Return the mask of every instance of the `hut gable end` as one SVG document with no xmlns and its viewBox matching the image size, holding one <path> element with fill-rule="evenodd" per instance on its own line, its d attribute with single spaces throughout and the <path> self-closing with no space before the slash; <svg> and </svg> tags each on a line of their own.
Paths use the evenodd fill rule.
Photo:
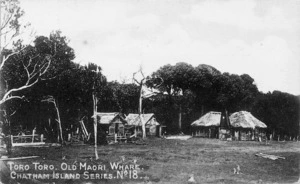
<svg viewBox="0 0 300 184">
<path fill-rule="evenodd" d="M 108 124 L 115 123 L 126 123 L 126 121 L 120 114 L 116 112 L 110 113 L 99 113 L 99 112 L 95 115 L 100 118 L 99 124 L 110 125 Z"/>
<path fill-rule="evenodd" d="M 140 120 L 139 114 L 128 114 L 127 118 L 126 116 L 126 120 L 128 123 L 128 125 L 139 126 L 143 125 L 142 124 Z M 150 124 L 153 125 L 159 125 L 159 124 L 155 119 L 155 117 L 153 113 L 148 113 L 150 114 L 142 114 L 142 117 L 146 125 Z"/>
</svg>

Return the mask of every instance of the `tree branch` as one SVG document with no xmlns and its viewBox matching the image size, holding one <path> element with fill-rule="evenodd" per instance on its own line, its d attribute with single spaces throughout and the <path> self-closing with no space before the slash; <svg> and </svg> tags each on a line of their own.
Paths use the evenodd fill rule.
<svg viewBox="0 0 300 184">
<path fill-rule="evenodd" d="M 5 32 L 0 33 L 0 36 L 5 35 L 14 30 L 12 27 L 11 29 Z"/>
<path fill-rule="evenodd" d="M 0 65 L 0 71 L 1 71 L 5 63 L 9 58 L 10 57 L 24 50 L 26 47 L 23 47 L 23 48 L 17 51 L 11 53 L 5 57 L 3 59 L 2 63 Z M 3 48 L 2 50 L 0 52 L 2 52 Z"/>
<path fill-rule="evenodd" d="M 43 63 L 41 69 L 39 70 L 43 72 L 42 73 L 41 72 L 39 76 L 41 76 L 45 74 L 50 66 L 51 62 L 50 56 L 49 55 L 45 57 L 45 60 L 48 60 L 48 62 Z M 43 70 L 44 66 L 46 66 L 45 70 L 44 68 Z"/>
<path fill-rule="evenodd" d="M 14 12 L 10 14 L 10 15 L 4 23 L 5 24 L 1 25 L 1 31 L 5 28 L 10 21 L 14 14 Z"/>
<path fill-rule="evenodd" d="M 5 102 L 10 100 L 13 99 L 22 99 L 25 97 L 23 96 L 11 96 L 7 98 L 6 98 Z M 2 104 L 2 100 L 1 99 L 0 104 Z"/>
<path fill-rule="evenodd" d="M 6 93 L 5 94 L 0 101 L 0 105 L 9 100 L 16 98 L 18 98 L 18 96 L 9 96 L 12 95 L 13 92 L 15 92 L 23 90 L 32 86 L 38 82 L 38 79 L 35 80 L 35 81 L 28 85 L 20 86 L 22 87 L 12 89 L 10 90 Z"/>
<path fill-rule="evenodd" d="M 49 96 L 45 99 L 41 100 L 41 102 L 55 103 L 53 102 L 55 102 L 53 96 Z"/>
</svg>

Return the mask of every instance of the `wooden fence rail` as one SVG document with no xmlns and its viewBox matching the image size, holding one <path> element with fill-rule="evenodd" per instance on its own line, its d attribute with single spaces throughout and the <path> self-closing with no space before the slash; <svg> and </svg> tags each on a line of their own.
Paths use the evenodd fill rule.
<svg viewBox="0 0 300 184">
<path fill-rule="evenodd" d="M 23 146 L 38 145 L 45 144 L 44 139 L 44 138 L 43 134 L 39 135 L 37 134 L 33 134 L 35 135 L 25 135 L 11 136 L 11 143 L 13 147 L 16 146 Z"/>
</svg>

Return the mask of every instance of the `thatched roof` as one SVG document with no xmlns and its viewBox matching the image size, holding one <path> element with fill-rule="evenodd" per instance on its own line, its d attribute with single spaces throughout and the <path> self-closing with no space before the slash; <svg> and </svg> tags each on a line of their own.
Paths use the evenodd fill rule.
<svg viewBox="0 0 300 184">
<path fill-rule="evenodd" d="M 128 114 L 127 118 L 126 116 L 126 120 L 128 124 L 128 125 L 139 126 L 143 125 L 142 124 L 140 120 L 139 114 Z M 150 114 L 143 114 L 141 115 L 146 126 L 149 123 L 152 118 L 156 118 L 155 117 L 153 113 L 148 113 Z M 155 125 L 159 125 L 159 124 L 155 119 Z"/>
<path fill-rule="evenodd" d="M 122 122 L 126 122 L 126 120 L 117 112 L 107 113 L 103 113 L 97 112 L 97 117 L 100 117 L 100 124 L 108 124 L 112 123 L 118 116 L 120 118 Z"/>
<path fill-rule="evenodd" d="M 267 128 L 267 126 L 262 122 L 253 116 L 250 112 L 244 111 L 239 111 L 241 112 L 236 112 L 230 115 L 230 118 L 229 116 L 231 126 L 238 128 L 249 128 L 253 129 L 258 128 Z"/>
<path fill-rule="evenodd" d="M 220 126 L 221 116 L 221 112 L 214 112 L 212 111 L 205 114 L 205 115 L 201 117 L 197 120 L 192 123 L 191 126 L 203 126 L 207 127 L 212 126 Z"/>
</svg>

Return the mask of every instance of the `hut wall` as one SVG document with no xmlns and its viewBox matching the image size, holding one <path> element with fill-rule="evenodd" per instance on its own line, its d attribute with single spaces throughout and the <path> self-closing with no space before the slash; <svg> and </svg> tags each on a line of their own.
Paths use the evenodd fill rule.
<svg viewBox="0 0 300 184">
<path fill-rule="evenodd" d="M 249 141 L 254 140 L 254 131 L 251 129 L 246 129 L 241 128 L 237 129 L 234 129 L 232 130 L 234 134 L 234 139 L 236 140 L 245 141 Z"/>
<path fill-rule="evenodd" d="M 115 123 L 113 123 L 110 125 L 109 126 L 108 131 L 108 135 L 112 135 L 117 134 L 119 136 L 123 136 L 125 133 L 125 129 L 124 124 L 120 123 L 121 124 L 117 123 L 113 122 Z"/>
<path fill-rule="evenodd" d="M 210 130 L 209 135 L 210 133 L 209 137 L 212 138 L 218 138 L 218 128 L 216 127 L 211 127 Z"/>
<path fill-rule="evenodd" d="M 239 140 L 240 136 L 240 131 L 238 130 L 233 130 L 233 140 Z"/>
<path fill-rule="evenodd" d="M 157 131 L 156 126 L 157 125 L 152 125 L 150 128 L 150 134 L 155 136 L 156 134 L 156 129 Z"/>
<path fill-rule="evenodd" d="M 208 130 L 204 127 L 195 127 L 193 131 L 193 136 L 198 137 L 208 137 Z"/>
<path fill-rule="evenodd" d="M 253 130 L 251 129 L 235 128 L 236 129 L 232 129 L 233 140 L 248 141 L 253 141 L 253 140 L 257 141 L 261 141 L 266 139 L 266 134 L 264 130 L 262 129 L 257 129 Z"/>
<path fill-rule="evenodd" d="M 195 127 L 193 131 L 193 136 L 198 137 L 213 138 L 217 138 L 218 136 L 218 128 L 216 127 Z"/>
<path fill-rule="evenodd" d="M 157 131 L 156 129 L 157 133 L 157 136 L 160 137 L 165 135 L 166 131 L 166 126 L 162 125 L 158 125 L 160 126 L 157 126 Z"/>
<path fill-rule="evenodd" d="M 146 125 L 146 135 L 153 136 L 155 136 L 156 135 L 157 127 L 156 125 Z"/>
<path fill-rule="evenodd" d="M 142 134 L 142 126 L 137 126 L 136 128 L 136 132 L 137 136 L 142 136 L 143 132 Z"/>
<path fill-rule="evenodd" d="M 113 124 L 109 126 L 109 130 L 108 134 L 110 135 L 114 135 L 115 133 L 115 124 Z"/>
<path fill-rule="evenodd" d="M 118 124 L 118 131 L 117 129 L 118 133 L 117 131 L 118 136 L 124 136 L 125 132 L 125 130 L 124 132 L 125 128 L 123 124 Z"/>
<path fill-rule="evenodd" d="M 265 129 L 255 129 L 254 135 L 254 139 L 257 141 L 265 141 L 267 138 Z"/>
<path fill-rule="evenodd" d="M 232 138 L 231 133 L 232 132 L 228 129 L 224 128 L 219 128 L 219 139 L 222 140 L 227 140 Z"/>
<path fill-rule="evenodd" d="M 157 123 L 155 118 L 151 118 L 151 120 L 149 120 L 146 126 L 146 135 L 149 136 L 156 136 L 157 132 L 157 125 L 156 125 Z"/>
</svg>

